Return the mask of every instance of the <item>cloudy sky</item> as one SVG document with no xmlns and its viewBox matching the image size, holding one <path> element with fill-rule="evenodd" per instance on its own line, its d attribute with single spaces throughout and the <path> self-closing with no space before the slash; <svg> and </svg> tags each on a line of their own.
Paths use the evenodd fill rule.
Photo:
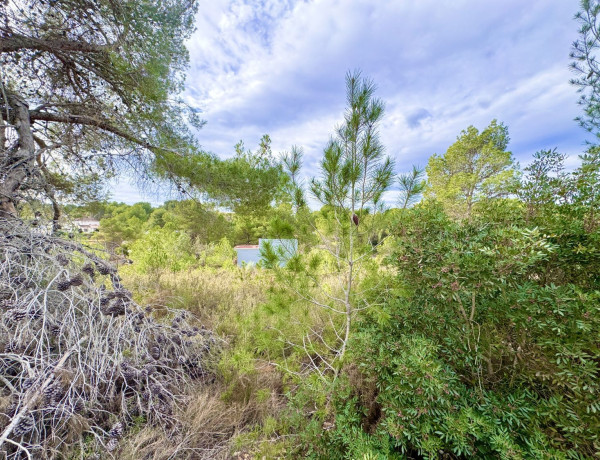
<svg viewBox="0 0 600 460">
<path fill-rule="evenodd" d="M 469 124 L 483 130 L 494 117 L 508 126 L 511 138 L 509 148 L 523 166 L 536 150 L 555 147 L 571 156 L 570 164 L 575 165 L 587 135 L 573 120 L 579 113 L 576 90 L 570 85 L 569 52 L 578 27 L 573 19 L 579 0 L 336 0 L 295 1 L 291 0 L 213 0 L 201 3 L 195 33 L 188 43 L 191 60 L 185 96 L 189 103 L 201 109 L 208 124 L 197 134 L 203 148 L 224 157 L 233 155 L 233 146 L 241 139 L 249 149 L 256 147 L 263 133 L 270 134 L 274 152 L 284 151 L 294 144 L 305 147 L 305 176 L 315 176 L 322 150 L 334 128 L 341 121 L 345 105 L 344 76 L 348 70 L 359 69 L 379 86 L 376 94 L 386 102 L 386 114 L 379 130 L 388 154 L 395 159 L 397 172 L 407 171 L 414 164 L 425 166 L 430 155 L 443 152 Z M 111 194 L 116 201 L 160 201 L 160 197 L 139 195 L 135 188 L 123 181 Z"/>
</svg>

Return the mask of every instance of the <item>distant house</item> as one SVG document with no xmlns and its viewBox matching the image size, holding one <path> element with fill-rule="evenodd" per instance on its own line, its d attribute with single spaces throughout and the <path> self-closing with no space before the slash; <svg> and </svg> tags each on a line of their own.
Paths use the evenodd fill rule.
<svg viewBox="0 0 600 460">
<path fill-rule="evenodd" d="M 297 253 L 298 243 L 296 239 L 263 239 L 261 238 L 258 245 L 239 245 L 234 247 L 237 253 L 237 265 L 241 267 L 244 265 L 255 265 L 259 263 L 261 259 L 260 251 L 265 248 L 265 244 L 270 244 L 272 249 L 280 256 L 282 266 L 293 254 Z"/>
<path fill-rule="evenodd" d="M 74 227 L 78 229 L 84 233 L 91 233 L 98 230 L 100 225 L 99 221 L 95 219 L 78 219 L 73 221 Z"/>
<path fill-rule="evenodd" d="M 259 245 L 238 245 L 233 248 L 237 253 L 237 265 L 241 267 L 244 265 L 253 265 L 257 264 L 260 260 L 260 249 Z"/>
</svg>

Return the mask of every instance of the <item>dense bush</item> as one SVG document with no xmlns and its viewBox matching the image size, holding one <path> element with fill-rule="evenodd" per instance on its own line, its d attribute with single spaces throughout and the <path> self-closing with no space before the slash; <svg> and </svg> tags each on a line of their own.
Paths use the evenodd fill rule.
<svg viewBox="0 0 600 460">
<path fill-rule="evenodd" d="M 346 367 L 347 387 L 338 393 L 333 430 L 326 432 L 319 457 L 342 458 L 379 454 L 384 458 L 422 457 L 511 458 L 588 458 L 598 454 L 600 426 L 599 375 L 600 294 L 596 276 L 598 265 L 594 250 L 597 233 L 585 232 L 573 214 L 558 220 L 554 228 L 521 227 L 480 218 L 469 222 L 452 222 L 435 203 L 427 203 L 403 214 L 395 226 L 395 250 L 388 263 L 397 271 L 397 280 L 383 309 L 388 316 L 372 312 L 361 319 L 360 330 L 351 344 L 352 362 Z M 340 452 L 355 452 L 346 456 Z"/>
</svg>

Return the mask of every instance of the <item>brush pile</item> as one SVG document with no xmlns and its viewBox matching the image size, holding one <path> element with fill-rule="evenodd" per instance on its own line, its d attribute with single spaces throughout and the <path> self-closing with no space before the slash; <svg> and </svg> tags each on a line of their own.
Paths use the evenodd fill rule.
<svg viewBox="0 0 600 460">
<path fill-rule="evenodd" d="M 130 292 L 123 288 L 114 268 L 92 252 L 75 243 L 37 233 L 17 220 L 0 220 L 0 450 L 11 460 L 30 458 L 56 458 L 68 450 L 79 449 L 81 456 L 118 455 L 119 441 L 127 427 L 136 422 L 176 431 L 178 407 L 186 402 L 185 392 L 191 384 L 209 376 L 206 364 L 217 343 L 212 334 L 199 326 L 187 311 L 144 307 L 134 303 Z"/>
</svg>

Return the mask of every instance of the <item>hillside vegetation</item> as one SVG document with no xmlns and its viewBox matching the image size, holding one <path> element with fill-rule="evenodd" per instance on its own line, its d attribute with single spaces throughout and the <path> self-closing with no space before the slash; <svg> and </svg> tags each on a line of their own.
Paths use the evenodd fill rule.
<svg viewBox="0 0 600 460">
<path fill-rule="evenodd" d="M 274 154 L 268 134 L 252 152 L 240 141 L 228 161 L 202 150 L 189 127 L 203 124 L 179 97 L 188 55 L 183 43 L 192 31 L 196 2 L 78 1 L 38 2 L 2 4 L 0 97 L 0 459 L 264 459 L 279 458 L 348 459 L 593 459 L 600 454 L 600 146 L 586 144 L 574 169 L 565 168 L 566 156 L 554 149 L 541 149 L 521 168 L 510 150 L 510 128 L 497 119 L 485 127 L 467 126 L 442 154 L 432 154 L 424 169 L 394 163 L 379 139 L 386 108 L 373 81 L 357 71 L 346 74 L 346 109 L 325 145 L 316 171 L 304 169 L 302 146 Z M 600 73 L 593 54 L 598 45 L 597 2 L 584 1 L 578 18 L 582 27 L 572 55 L 584 112 L 579 123 L 596 135 Z M 110 202 L 105 180 L 124 172 L 176 190 L 175 198 L 158 206 Z M 259 238 L 298 240 L 298 251 L 290 255 L 268 244 L 262 247 L 259 265 L 237 266 L 235 245 L 257 244 Z M 76 225 L 79 218 L 99 220 L 98 232 L 82 233 Z M 400 191 L 391 202 L 389 191 Z"/>
</svg>

